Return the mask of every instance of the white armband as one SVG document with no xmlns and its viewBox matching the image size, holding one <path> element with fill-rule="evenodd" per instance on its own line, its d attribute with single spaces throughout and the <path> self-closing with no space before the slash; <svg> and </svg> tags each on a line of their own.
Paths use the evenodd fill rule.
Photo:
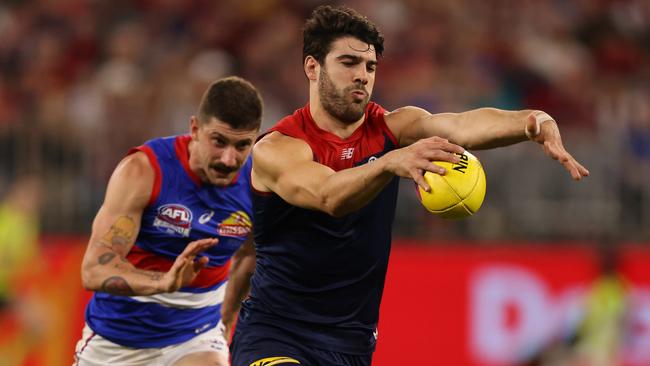
<svg viewBox="0 0 650 366">
<path fill-rule="evenodd" d="M 545 112 L 541 111 L 537 111 L 532 113 L 535 118 L 535 128 L 533 132 L 529 132 L 529 131 L 526 127 L 525 129 L 525 133 L 528 138 L 531 139 L 537 136 L 541 131 L 541 124 L 548 121 L 552 121 L 555 122 L 555 121 L 550 115 Z"/>
</svg>

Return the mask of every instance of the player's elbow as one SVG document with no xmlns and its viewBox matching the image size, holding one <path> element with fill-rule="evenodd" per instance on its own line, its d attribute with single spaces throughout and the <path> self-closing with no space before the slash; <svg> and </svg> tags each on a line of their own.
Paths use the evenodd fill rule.
<svg viewBox="0 0 650 366">
<path fill-rule="evenodd" d="M 84 260 L 81 267 L 81 274 L 82 286 L 87 290 L 91 291 L 95 291 L 99 289 L 99 284 L 97 280 L 96 270 L 96 266 L 92 264 L 85 260 Z"/>
<path fill-rule="evenodd" d="M 340 218 L 348 214 L 349 212 L 349 211 L 342 208 L 337 208 L 339 209 L 330 210 L 332 211 L 328 212 L 329 215 L 335 218 Z"/>
<path fill-rule="evenodd" d="M 332 188 L 325 184 L 317 191 L 307 191 L 308 194 L 301 197 L 305 197 L 304 204 L 299 206 L 309 209 L 320 211 L 334 217 L 342 217 L 350 212 L 348 205 L 349 197 L 343 197 L 345 196 L 339 193 L 340 189 Z"/>
<path fill-rule="evenodd" d="M 322 201 L 322 211 L 335 218 L 339 218 L 344 216 L 350 212 L 344 201 L 338 200 L 331 197 L 324 197 Z"/>
</svg>

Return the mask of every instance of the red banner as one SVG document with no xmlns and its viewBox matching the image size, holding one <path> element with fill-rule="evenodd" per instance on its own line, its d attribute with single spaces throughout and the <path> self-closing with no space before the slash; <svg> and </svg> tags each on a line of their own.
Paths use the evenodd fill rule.
<svg viewBox="0 0 650 366">
<path fill-rule="evenodd" d="M 587 338 L 575 340 L 585 316 L 586 300 L 600 271 L 593 247 L 576 245 L 568 247 L 556 245 L 534 246 L 523 244 L 482 247 L 476 246 L 443 246 L 403 245 L 412 243 L 399 243 L 393 248 L 381 311 L 378 346 L 373 366 L 400 365 L 523 365 L 559 344 L 572 354 L 573 364 L 581 364 L 578 359 L 592 356 L 589 349 L 575 343 L 588 344 Z M 650 250 L 627 248 L 622 255 L 620 270 L 629 285 L 625 300 L 619 361 L 609 361 L 608 365 L 650 365 L 650 266 Z"/>
</svg>

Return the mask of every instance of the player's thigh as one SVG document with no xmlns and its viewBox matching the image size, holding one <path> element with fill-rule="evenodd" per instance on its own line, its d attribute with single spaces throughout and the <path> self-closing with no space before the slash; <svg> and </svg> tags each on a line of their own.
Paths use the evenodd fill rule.
<svg viewBox="0 0 650 366">
<path fill-rule="evenodd" d="M 169 366 L 188 366 L 192 365 L 201 366 L 228 366 L 229 353 L 228 344 L 222 329 L 218 326 L 185 342 L 175 345 L 167 347 L 163 350 L 165 360 L 164 365 Z"/>
<path fill-rule="evenodd" d="M 316 361 L 318 365 L 345 366 L 371 366 L 372 356 L 372 352 L 365 354 L 349 354 L 315 348 L 311 348 L 310 351 L 312 356 Z"/>
<path fill-rule="evenodd" d="M 82 337 L 77 344 L 74 359 L 73 366 L 94 366 L 117 365 L 142 366 L 147 366 L 158 365 L 163 353 L 158 349 L 137 349 L 125 347 L 114 343 L 106 339 L 95 333 L 86 325 L 83 330 Z"/>
<path fill-rule="evenodd" d="M 232 366 L 263 366 L 267 365 L 288 366 L 298 365 L 319 366 L 371 366 L 372 352 L 362 355 L 348 354 L 320 349 L 304 344 L 300 341 L 301 337 L 290 335 L 277 328 L 258 324 L 241 326 L 241 324 L 236 328 L 231 347 L 231 358 Z"/>
<path fill-rule="evenodd" d="M 319 365 L 309 358 L 309 354 L 305 352 L 304 348 L 300 343 L 296 342 L 294 337 L 287 337 L 280 330 L 262 325 L 246 325 L 239 323 L 236 328 L 230 348 L 232 366 L 252 366 L 275 365 L 279 366 L 300 365 L 308 365 L 312 366 Z"/>
<path fill-rule="evenodd" d="M 229 366 L 228 357 L 222 353 L 212 352 L 197 352 L 184 356 L 178 360 L 173 363 L 172 366 Z"/>
<path fill-rule="evenodd" d="M 287 366 L 299 365 L 310 366 L 371 366 L 372 354 L 362 355 L 355 355 L 342 353 L 319 349 L 302 344 L 298 341 L 290 341 L 267 338 L 259 338 L 254 342 L 242 342 L 234 345 L 232 353 L 232 366 L 264 366 L 268 365 Z"/>
</svg>

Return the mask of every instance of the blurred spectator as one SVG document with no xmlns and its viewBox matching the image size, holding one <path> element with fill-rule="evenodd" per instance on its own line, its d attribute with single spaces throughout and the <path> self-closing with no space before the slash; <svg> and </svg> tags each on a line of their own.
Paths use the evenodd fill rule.
<svg viewBox="0 0 650 366">
<path fill-rule="evenodd" d="M 619 272 L 619 250 L 617 242 L 603 241 L 598 249 L 600 274 L 588 290 L 585 306 L 585 315 L 577 334 L 577 342 L 574 347 L 575 365 L 606 366 L 622 365 L 621 351 L 628 305 L 626 300 L 629 286 Z"/>
<path fill-rule="evenodd" d="M 34 288 L 36 279 L 41 268 L 39 257 L 38 237 L 39 233 L 39 209 L 41 200 L 42 184 L 38 176 L 20 176 L 11 185 L 0 203 L 0 320 L 3 330 L 3 336 L 0 342 L 0 365 L 20 365 L 23 359 L 38 342 L 44 331 L 43 313 L 40 309 L 39 295 Z"/>
<path fill-rule="evenodd" d="M 629 283 L 620 273 L 620 245 L 617 241 L 607 240 L 601 240 L 596 248 L 597 276 L 586 290 L 582 308 L 583 316 L 576 328 L 568 334 L 562 334 L 520 366 L 618 366 L 623 365 L 622 350 L 626 333 L 629 308 L 628 297 Z"/>
<path fill-rule="evenodd" d="M 36 176 L 23 176 L 14 181 L 0 203 L 0 303 L 2 308 L 6 308 L 16 296 L 16 280 L 34 270 L 31 262 L 37 257 L 38 251 L 39 219 L 38 218 L 41 192 L 41 183 Z"/>
</svg>

